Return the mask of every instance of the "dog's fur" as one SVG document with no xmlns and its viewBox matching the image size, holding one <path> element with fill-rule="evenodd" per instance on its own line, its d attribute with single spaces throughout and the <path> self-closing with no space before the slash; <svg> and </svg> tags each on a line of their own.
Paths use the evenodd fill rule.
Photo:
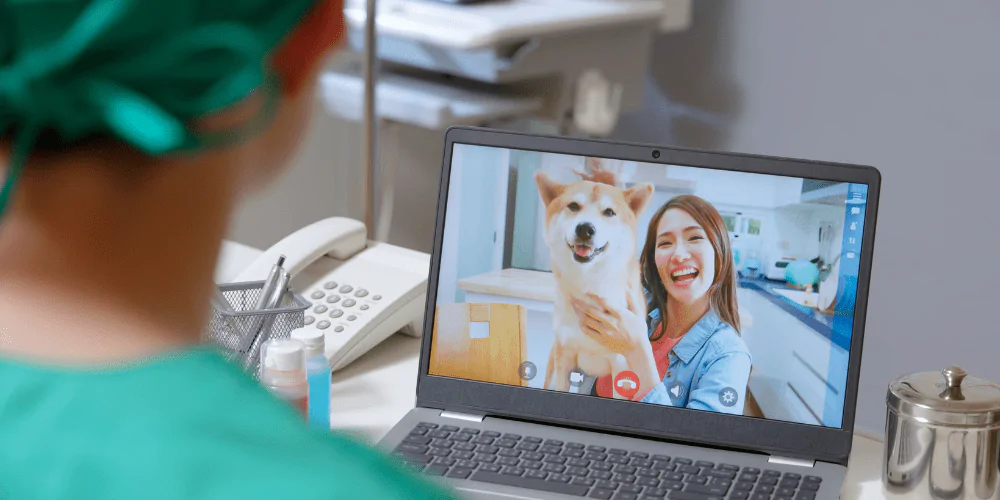
<svg viewBox="0 0 1000 500">
<path fill-rule="evenodd" d="M 599 161 L 588 159 L 589 175 L 578 173 L 584 180 L 563 185 L 539 171 L 535 177 L 541 197 L 546 207 L 545 240 L 550 250 L 552 271 L 558 284 L 554 308 L 555 340 L 550 352 L 545 381 L 545 389 L 569 391 L 569 373 L 577 366 L 589 376 L 616 375 L 627 368 L 624 358 L 583 333 L 581 323 L 572 306 L 572 297 L 581 298 L 589 294 L 600 296 L 611 306 L 623 310 L 627 309 L 645 318 L 646 306 L 641 287 L 639 262 L 637 256 L 637 217 L 645 208 L 653 192 L 652 184 L 640 184 L 624 190 L 618 186 L 616 175 L 601 168 Z"/>
</svg>

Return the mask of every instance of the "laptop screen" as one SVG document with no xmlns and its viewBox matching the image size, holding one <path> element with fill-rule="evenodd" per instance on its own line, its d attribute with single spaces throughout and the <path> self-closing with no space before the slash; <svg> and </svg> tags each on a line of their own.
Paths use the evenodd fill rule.
<svg viewBox="0 0 1000 500">
<path fill-rule="evenodd" d="M 831 427 L 842 427 L 868 185 L 711 169 L 458 144 L 453 149 L 441 250 L 429 371 L 432 375 L 653 404 Z"/>
</svg>

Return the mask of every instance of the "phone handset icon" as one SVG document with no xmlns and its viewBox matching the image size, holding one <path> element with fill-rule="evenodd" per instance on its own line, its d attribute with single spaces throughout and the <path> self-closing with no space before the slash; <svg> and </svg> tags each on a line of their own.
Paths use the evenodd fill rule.
<svg viewBox="0 0 1000 500">
<path fill-rule="evenodd" d="M 632 390 L 636 389 L 636 384 L 634 381 L 627 379 L 621 379 L 616 384 L 618 388 L 623 389 Z"/>
</svg>

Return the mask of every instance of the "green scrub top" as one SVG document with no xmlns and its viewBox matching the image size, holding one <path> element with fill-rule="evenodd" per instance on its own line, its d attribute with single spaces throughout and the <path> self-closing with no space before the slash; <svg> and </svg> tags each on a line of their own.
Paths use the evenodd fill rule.
<svg viewBox="0 0 1000 500">
<path fill-rule="evenodd" d="M 162 355 L 145 361 L 90 369 L 53 367 L 0 357 L 0 499 L 125 498 L 148 499 L 304 500 L 309 499 L 453 499 L 450 490 L 417 476 L 398 462 L 344 436 L 309 429 L 301 416 L 289 405 L 276 398 L 211 348 L 195 348 Z"/>
</svg>

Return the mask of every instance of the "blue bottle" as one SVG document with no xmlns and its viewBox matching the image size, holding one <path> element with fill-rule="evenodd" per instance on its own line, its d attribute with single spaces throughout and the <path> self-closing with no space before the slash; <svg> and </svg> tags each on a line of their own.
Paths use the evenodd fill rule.
<svg viewBox="0 0 1000 500">
<path fill-rule="evenodd" d="M 331 393 L 331 367 L 324 353 L 325 349 L 325 333 L 315 328 L 306 327 L 297 329 L 291 333 L 291 337 L 301 341 L 306 346 L 306 365 L 309 390 L 308 415 L 308 422 L 311 427 L 327 431 L 331 431 L 331 423 L 330 419 L 331 407 L 330 397 Z"/>
</svg>

